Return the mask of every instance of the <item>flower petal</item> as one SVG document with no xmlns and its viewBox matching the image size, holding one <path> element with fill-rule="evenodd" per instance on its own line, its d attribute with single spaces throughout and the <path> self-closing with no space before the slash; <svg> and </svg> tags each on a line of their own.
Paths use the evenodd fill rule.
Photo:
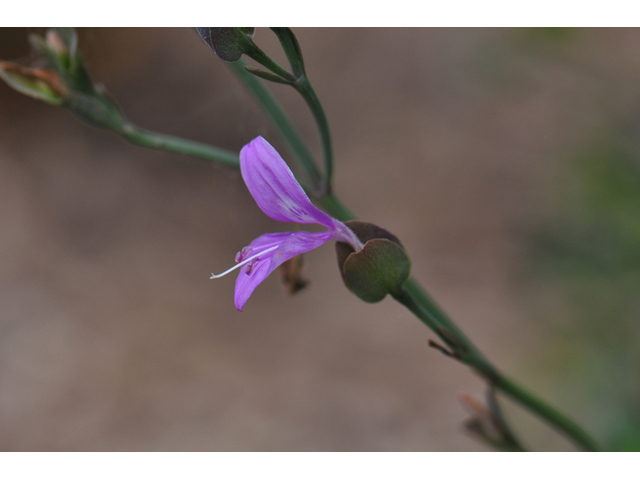
<svg viewBox="0 0 640 480">
<path fill-rule="evenodd" d="M 313 233 L 304 231 L 261 235 L 248 246 L 252 249 L 248 256 L 256 255 L 261 251 L 265 251 L 264 256 L 258 255 L 254 261 L 242 267 L 236 282 L 234 299 L 237 310 L 241 311 L 249 298 L 257 286 L 272 272 L 280 265 L 296 255 L 307 252 L 320 246 L 330 240 L 332 235 L 331 231 Z M 272 249 L 273 245 L 277 247 Z"/>
<path fill-rule="evenodd" d="M 313 205 L 284 160 L 274 148 L 262 137 L 260 135 L 244 146 L 240 153 L 240 164 L 242 176 L 251 194 L 264 213 L 275 220 L 284 222 L 305 223 L 303 224 L 315 223 L 323 225 L 331 229 L 335 229 L 335 222 L 330 216 Z"/>
</svg>

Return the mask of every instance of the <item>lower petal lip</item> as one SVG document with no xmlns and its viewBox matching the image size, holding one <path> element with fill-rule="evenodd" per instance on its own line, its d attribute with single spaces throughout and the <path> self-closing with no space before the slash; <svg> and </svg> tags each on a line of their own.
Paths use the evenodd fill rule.
<svg viewBox="0 0 640 480">
<path fill-rule="evenodd" d="M 270 248 L 268 252 L 264 249 L 250 272 L 241 270 L 236 281 L 235 296 L 236 307 L 240 312 L 257 286 L 272 272 L 280 265 L 291 258 L 314 249 L 332 239 L 333 231 L 315 232 L 300 231 L 283 234 L 265 234 L 253 241 L 252 244 L 263 244 L 262 240 L 271 240 L 275 237 L 279 237 L 283 240 L 276 246 Z"/>
</svg>

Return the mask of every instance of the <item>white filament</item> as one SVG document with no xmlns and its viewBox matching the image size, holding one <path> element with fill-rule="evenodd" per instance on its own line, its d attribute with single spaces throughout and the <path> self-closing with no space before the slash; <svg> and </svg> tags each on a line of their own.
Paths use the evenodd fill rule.
<svg viewBox="0 0 640 480">
<path fill-rule="evenodd" d="M 271 251 L 277 249 L 279 245 L 274 245 L 276 246 L 271 247 L 260 252 L 246 259 L 234 266 L 222 273 L 217 275 L 212 273 L 210 279 L 220 278 L 220 277 L 224 276 L 249 262 L 263 254 Z"/>
</svg>

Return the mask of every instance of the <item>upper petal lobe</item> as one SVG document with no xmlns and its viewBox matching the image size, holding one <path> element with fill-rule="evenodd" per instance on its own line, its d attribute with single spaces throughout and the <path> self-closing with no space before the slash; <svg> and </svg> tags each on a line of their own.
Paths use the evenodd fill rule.
<svg viewBox="0 0 640 480">
<path fill-rule="evenodd" d="M 251 194 L 263 212 L 273 219 L 279 221 L 309 224 L 310 223 L 317 223 L 334 230 L 334 221 L 330 216 L 313 205 L 284 160 L 274 148 L 263 138 L 259 136 L 243 147 L 240 153 L 240 165 L 243 178 Z"/>
</svg>

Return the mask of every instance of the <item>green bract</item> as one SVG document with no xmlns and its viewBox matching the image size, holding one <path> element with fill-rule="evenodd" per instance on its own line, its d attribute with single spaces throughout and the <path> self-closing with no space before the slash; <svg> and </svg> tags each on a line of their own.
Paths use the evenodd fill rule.
<svg viewBox="0 0 640 480">
<path fill-rule="evenodd" d="M 358 237 L 365 245 L 358 253 L 350 245 L 340 242 L 336 243 L 338 262 L 342 277 L 348 289 L 365 302 L 374 303 L 382 300 L 387 294 L 398 295 L 404 283 L 410 276 L 411 266 L 410 260 L 398 239 L 386 230 L 369 223 L 357 221 L 346 222 L 346 224 Z"/>
</svg>

